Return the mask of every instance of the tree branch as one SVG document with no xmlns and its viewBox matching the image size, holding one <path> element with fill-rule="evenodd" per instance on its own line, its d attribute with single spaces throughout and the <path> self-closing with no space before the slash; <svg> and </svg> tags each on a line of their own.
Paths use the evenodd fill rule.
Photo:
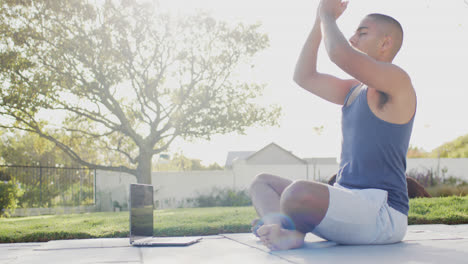
<svg viewBox="0 0 468 264">
<path fill-rule="evenodd" d="M 134 175 L 136 175 L 136 170 L 123 166 L 109 166 L 94 164 L 86 161 L 81 158 L 78 153 L 72 150 L 71 148 L 54 137 L 47 134 L 42 131 L 39 126 L 35 120 L 31 120 L 31 123 L 18 116 L 12 116 L 18 121 L 29 127 L 8 126 L 0 124 L 0 127 L 11 129 L 18 129 L 23 131 L 35 133 L 41 137 L 46 139 L 54 143 L 71 158 L 80 164 L 87 167 L 92 168 L 104 170 L 124 172 Z"/>
</svg>

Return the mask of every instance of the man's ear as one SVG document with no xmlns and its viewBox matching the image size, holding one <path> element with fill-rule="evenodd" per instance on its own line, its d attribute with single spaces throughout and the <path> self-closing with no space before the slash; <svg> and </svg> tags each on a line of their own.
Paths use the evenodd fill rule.
<svg viewBox="0 0 468 264">
<path fill-rule="evenodd" d="M 393 38 L 391 36 L 387 35 L 383 38 L 383 39 L 381 43 L 381 49 L 382 51 L 386 51 L 390 50 L 393 46 Z"/>
</svg>

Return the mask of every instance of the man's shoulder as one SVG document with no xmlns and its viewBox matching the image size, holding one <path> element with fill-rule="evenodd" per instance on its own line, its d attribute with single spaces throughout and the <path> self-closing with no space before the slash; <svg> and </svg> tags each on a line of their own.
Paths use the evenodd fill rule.
<svg viewBox="0 0 468 264">
<path fill-rule="evenodd" d="M 391 89 L 379 89 L 379 87 L 373 87 L 380 91 L 391 97 L 409 96 L 415 93 L 411 78 L 407 71 L 406 71 L 401 67 L 393 63 L 389 62 L 381 62 L 386 65 L 387 71 L 390 76 L 391 74 L 392 80 Z"/>
<path fill-rule="evenodd" d="M 406 71 L 401 67 L 395 64 L 391 63 L 389 63 L 393 69 L 394 73 L 394 77 L 398 78 L 399 82 L 400 85 L 408 89 L 413 88 L 411 78 L 407 71 Z"/>
</svg>

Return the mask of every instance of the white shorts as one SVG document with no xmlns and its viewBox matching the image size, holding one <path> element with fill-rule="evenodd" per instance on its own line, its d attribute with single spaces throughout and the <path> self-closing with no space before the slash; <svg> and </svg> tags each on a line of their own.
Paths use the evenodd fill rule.
<svg viewBox="0 0 468 264">
<path fill-rule="evenodd" d="M 328 186 L 330 195 L 329 208 L 322 222 L 311 232 L 327 240 L 336 242 L 340 244 L 387 244 L 400 242 L 404 237 L 406 233 L 408 219 L 407 216 L 389 206 L 387 202 L 388 192 L 380 189 L 347 189 L 335 182 L 334 186 Z"/>
</svg>

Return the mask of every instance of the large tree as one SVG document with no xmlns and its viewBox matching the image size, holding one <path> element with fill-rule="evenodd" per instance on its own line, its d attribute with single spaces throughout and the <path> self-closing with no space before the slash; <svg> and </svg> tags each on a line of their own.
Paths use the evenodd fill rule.
<svg viewBox="0 0 468 264">
<path fill-rule="evenodd" d="M 176 138 L 191 139 L 209 139 L 213 135 L 233 132 L 242 133 L 250 126 L 276 125 L 280 110 L 278 106 L 261 106 L 256 101 L 265 86 L 237 78 L 235 74 L 241 65 L 249 65 L 254 55 L 268 46 L 268 36 L 259 32 L 259 25 L 230 24 L 216 20 L 206 13 L 200 13 L 179 17 L 159 12 L 153 1 L 117 0 L 97 1 L 75 0 L 3 0 L 0 8 L 0 103 L 1 127 L 22 130 L 35 133 L 52 142 L 80 164 L 98 169 L 120 171 L 135 175 L 140 183 L 151 183 L 151 162 L 153 156 L 166 150 Z M 121 157 L 122 163 L 108 162 L 95 164 L 79 155 L 69 140 L 86 142 L 95 151 L 112 158 Z"/>
</svg>

